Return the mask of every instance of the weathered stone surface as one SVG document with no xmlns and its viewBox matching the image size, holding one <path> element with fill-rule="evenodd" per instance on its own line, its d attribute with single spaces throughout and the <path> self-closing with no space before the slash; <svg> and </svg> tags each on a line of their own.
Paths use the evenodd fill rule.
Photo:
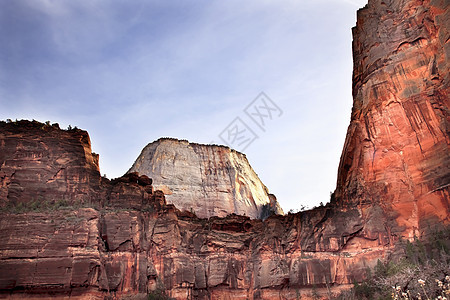
<svg viewBox="0 0 450 300">
<path fill-rule="evenodd" d="M 447 1 L 388 1 L 374 0 L 358 12 L 357 26 L 353 30 L 353 51 L 354 57 L 353 90 L 354 101 L 351 119 L 340 163 L 335 197 L 339 204 L 361 205 L 377 203 L 378 207 L 398 214 L 393 218 L 407 237 L 419 235 L 431 224 L 441 221 L 448 222 L 450 214 L 449 198 L 450 168 L 449 62 L 450 57 L 449 30 L 450 15 Z"/>
<path fill-rule="evenodd" d="M 164 138 L 149 144 L 145 147 L 131 168 L 129 172 L 137 172 L 153 179 L 155 188 L 162 190 L 166 194 L 167 202 L 173 204 L 181 210 L 193 211 L 198 217 L 225 216 L 231 213 L 246 215 L 252 218 L 259 218 L 263 212 L 263 205 L 272 208 L 276 214 L 284 214 L 274 196 L 270 200 L 268 191 L 251 167 L 245 155 L 236 151 L 223 146 L 195 144 L 184 140 L 170 139 Z"/>
<path fill-rule="evenodd" d="M 102 179 L 99 175 L 98 155 L 91 152 L 91 148 L 89 136 L 86 131 L 75 129 L 65 131 L 60 129 L 57 125 L 46 125 L 38 122 L 20 121 L 10 123 L 0 122 L 0 208 L 9 204 L 15 205 L 33 201 L 40 202 L 49 199 L 64 200 L 87 203 L 97 198 L 96 192 L 101 184 Z"/>
<path fill-rule="evenodd" d="M 150 205 L 158 209 L 162 208 L 166 204 L 164 194 L 160 191 L 153 191 L 152 180 L 144 175 L 141 176 L 136 173 L 130 173 L 121 177 L 105 183 L 106 198 L 107 200 L 105 204 L 108 206 L 127 208 L 142 208 Z"/>
<path fill-rule="evenodd" d="M 223 217 L 199 218 L 189 211 L 181 211 L 172 205 L 166 205 L 163 191 L 153 191 L 151 179 L 133 172 L 113 181 L 101 179 L 94 158 L 89 159 L 90 148 L 83 131 L 63 131 L 34 122 L 0 123 L 0 171 L 1 177 L 0 210 L 0 297 L 12 299 L 51 299 L 56 297 L 71 299 L 114 299 L 137 294 L 141 296 L 163 285 L 169 295 L 178 299 L 309 299 L 313 289 L 324 296 L 364 278 L 367 267 L 373 267 L 377 261 L 396 253 L 397 240 L 425 233 L 428 227 L 448 225 L 449 205 L 448 182 L 449 178 L 448 141 L 448 45 L 449 29 L 448 4 L 444 1 L 389 1 L 369 0 L 368 7 L 359 11 L 355 35 L 354 109 L 341 161 L 337 187 L 331 204 L 293 215 L 272 216 L 263 221 L 233 214 Z M 62 196 L 72 203 L 91 203 L 93 208 L 43 207 L 26 212 L 9 207 L 10 203 L 34 203 L 33 195 L 46 194 L 45 201 L 54 202 Z M 65 165 L 67 174 L 48 183 L 47 170 L 58 170 Z M 163 159 L 171 158 L 167 165 L 178 166 L 174 161 L 175 155 L 167 154 Z M 213 158 L 210 162 L 225 162 L 225 159 Z M 232 155 L 222 149 L 218 155 Z M 214 157 L 212 149 L 206 157 Z M 225 168 L 219 164 L 218 173 Z M 214 166 L 203 171 L 216 170 Z"/>
<path fill-rule="evenodd" d="M 256 297 L 261 293 L 275 292 L 288 295 L 295 289 L 330 286 L 334 284 L 349 284 L 364 274 L 366 266 L 370 266 L 387 253 L 382 242 L 369 250 L 349 249 L 344 256 L 342 251 L 352 238 L 340 238 L 334 249 L 311 244 L 321 244 L 356 225 L 337 222 L 333 231 L 326 231 L 323 223 L 333 223 L 333 216 L 327 213 L 329 208 L 320 208 L 310 212 L 282 217 L 271 217 L 265 221 L 253 220 L 247 217 L 234 215 L 223 218 L 200 219 L 186 215 L 171 206 L 156 212 L 147 212 L 132 210 L 105 209 L 101 211 L 90 208 L 19 214 L 2 213 L 0 224 L 0 269 L 0 293 L 27 289 L 30 294 L 42 294 L 50 290 L 57 295 L 79 290 L 85 287 L 98 289 L 94 295 L 123 295 L 131 293 L 146 293 L 162 282 L 169 293 L 178 298 L 194 295 L 200 299 L 215 298 L 233 294 L 243 299 Z M 308 218 L 305 214 L 321 216 L 317 218 Z M 316 239 L 315 235 L 322 235 L 324 239 Z M 360 232 L 354 236 L 365 237 Z"/>
</svg>

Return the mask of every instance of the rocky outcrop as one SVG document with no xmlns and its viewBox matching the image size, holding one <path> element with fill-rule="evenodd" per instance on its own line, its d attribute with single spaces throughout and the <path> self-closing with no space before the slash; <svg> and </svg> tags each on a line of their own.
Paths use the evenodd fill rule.
<svg viewBox="0 0 450 300">
<path fill-rule="evenodd" d="M 98 193 L 102 179 L 99 175 L 98 154 L 92 153 L 89 136 L 86 131 L 78 129 L 60 130 L 58 124 L 43 124 L 36 121 L 20 121 L 16 122 L 0 122 L 0 207 L 8 205 L 18 205 L 19 203 L 40 202 L 51 199 L 88 203 L 98 198 Z"/>
<path fill-rule="evenodd" d="M 177 299 L 309 299 L 313 290 L 325 297 L 365 277 L 367 268 L 375 265 L 377 260 L 398 254 L 396 246 L 401 238 L 424 235 L 432 227 L 447 226 L 449 221 L 448 164 L 448 6 L 445 1 L 387 1 L 369 0 L 368 6 L 358 12 L 358 23 L 354 31 L 355 68 L 354 73 L 354 108 L 340 164 L 337 187 L 330 204 L 302 213 L 268 217 L 265 221 L 231 214 L 226 217 L 199 218 L 189 211 L 181 211 L 166 202 L 162 191 L 154 191 L 151 178 L 134 172 L 112 181 L 101 179 L 93 154 L 91 162 L 87 134 L 81 131 L 63 131 L 34 122 L 0 123 L 1 168 L 0 221 L 0 297 L 14 299 L 32 298 L 111 299 L 162 289 Z M 48 183 L 47 170 L 56 171 L 62 164 L 70 175 Z M 47 196 L 37 199 L 50 205 L 28 205 L 37 201 L 32 196 L 41 193 Z M 54 206 L 55 197 L 65 197 L 67 204 Z M 162 156 L 173 165 L 174 155 Z M 213 163 L 226 160 L 210 159 Z M 15 203 L 27 203 L 19 208 Z M 15 169 L 23 176 L 16 177 Z"/>
<path fill-rule="evenodd" d="M 173 204 L 180 209 L 194 212 L 198 217 L 225 216 L 232 213 L 248 216 L 252 218 L 259 218 L 267 210 L 271 210 L 277 214 L 284 214 L 276 199 L 270 202 L 268 190 L 251 167 L 245 155 L 227 147 L 223 146 L 197 144 L 182 140 L 163 138 L 147 145 L 143 150 L 131 168 L 129 172 L 137 172 L 153 179 L 155 188 L 163 191 L 168 202 Z"/>
<path fill-rule="evenodd" d="M 396 223 L 405 229 L 404 235 L 408 237 L 419 235 L 432 224 L 449 221 L 450 211 L 449 199 L 450 171 L 449 133 L 450 129 L 449 101 L 450 17 L 448 1 L 391 1 L 371 0 L 366 7 L 358 11 L 357 25 L 353 30 L 353 50 L 354 56 L 353 89 L 354 100 L 350 124 L 341 158 L 335 197 L 340 205 L 371 205 L 376 202 L 386 210 L 397 212 Z"/>
<path fill-rule="evenodd" d="M 82 206 L 128 208 L 139 209 L 153 201 L 159 202 L 159 208 L 165 200 L 162 191 L 153 192 L 152 179 L 136 173 L 131 173 L 111 181 L 100 176 L 98 161 L 100 157 L 91 151 L 90 139 L 87 132 L 79 129 L 61 130 L 58 124 L 43 124 L 39 122 L 22 120 L 14 122 L 0 122 L 0 209 L 7 211 L 13 211 L 33 209 L 44 209 L 64 205 L 68 205 L 77 207 Z"/>
</svg>

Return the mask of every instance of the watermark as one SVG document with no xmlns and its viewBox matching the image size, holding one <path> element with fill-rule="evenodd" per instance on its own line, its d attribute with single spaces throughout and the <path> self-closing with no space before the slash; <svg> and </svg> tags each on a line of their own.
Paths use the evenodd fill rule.
<svg viewBox="0 0 450 300">
<path fill-rule="evenodd" d="M 232 148 L 241 150 L 242 151 L 246 149 L 250 144 L 258 138 L 256 134 L 240 117 L 236 117 L 219 135 L 219 138 L 226 144 Z"/>
<path fill-rule="evenodd" d="M 280 117 L 283 113 L 281 109 L 263 92 L 261 92 L 244 110 L 248 117 L 252 119 L 259 127 L 261 130 L 265 131 L 266 126 L 269 121 L 274 119 L 274 117 Z"/>
<path fill-rule="evenodd" d="M 268 124 L 276 118 L 279 118 L 283 113 L 279 106 L 262 91 L 252 102 L 247 105 L 243 111 L 248 119 L 252 120 L 258 129 L 265 132 Z M 259 138 L 254 129 L 245 122 L 241 117 L 238 116 L 219 134 L 219 138 L 228 146 L 241 152 L 248 148 L 255 140 Z"/>
</svg>

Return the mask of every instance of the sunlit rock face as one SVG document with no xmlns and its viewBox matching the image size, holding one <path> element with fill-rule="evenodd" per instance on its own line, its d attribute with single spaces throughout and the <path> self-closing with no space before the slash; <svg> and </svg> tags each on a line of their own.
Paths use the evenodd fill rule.
<svg viewBox="0 0 450 300">
<path fill-rule="evenodd" d="M 335 197 L 340 204 L 361 204 L 380 203 L 385 209 L 397 212 L 396 221 L 399 226 L 406 229 L 404 235 L 411 237 L 437 221 L 449 221 L 450 151 L 449 124 L 449 61 L 450 57 L 449 30 L 450 15 L 447 1 L 390 1 L 370 0 L 368 6 L 358 12 L 357 26 L 353 30 L 353 54 L 354 58 L 353 89 L 354 103 L 344 148 L 341 158 Z"/>
<path fill-rule="evenodd" d="M 162 190 L 165 194 L 167 202 L 173 204 L 181 210 L 191 211 L 200 217 L 225 216 L 232 213 L 248 216 L 252 218 L 258 218 L 262 215 L 264 205 L 272 207 L 277 214 L 283 213 L 276 200 L 271 202 L 269 198 L 268 190 L 251 167 L 245 155 L 227 147 L 212 145 L 203 145 L 175 139 L 159 139 L 145 147 L 129 171 L 145 175 L 153 179 L 154 188 Z"/>
</svg>

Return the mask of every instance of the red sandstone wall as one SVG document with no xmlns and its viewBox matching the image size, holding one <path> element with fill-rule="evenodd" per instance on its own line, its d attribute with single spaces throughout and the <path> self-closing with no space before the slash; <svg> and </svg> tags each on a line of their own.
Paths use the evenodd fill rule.
<svg viewBox="0 0 450 300">
<path fill-rule="evenodd" d="M 353 204 L 378 203 L 386 210 L 392 210 L 398 213 L 395 221 L 406 229 L 403 235 L 410 237 L 421 234 L 431 224 L 449 221 L 450 210 L 449 199 L 450 170 L 449 75 L 449 19 L 448 1 L 388 1 L 374 0 L 358 12 L 357 26 L 353 30 L 353 53 L 354 57 L 353 90 L 354 101 L 351 119 L 341 159 L 335 196 L 340 204 Z"/>
</svg>

